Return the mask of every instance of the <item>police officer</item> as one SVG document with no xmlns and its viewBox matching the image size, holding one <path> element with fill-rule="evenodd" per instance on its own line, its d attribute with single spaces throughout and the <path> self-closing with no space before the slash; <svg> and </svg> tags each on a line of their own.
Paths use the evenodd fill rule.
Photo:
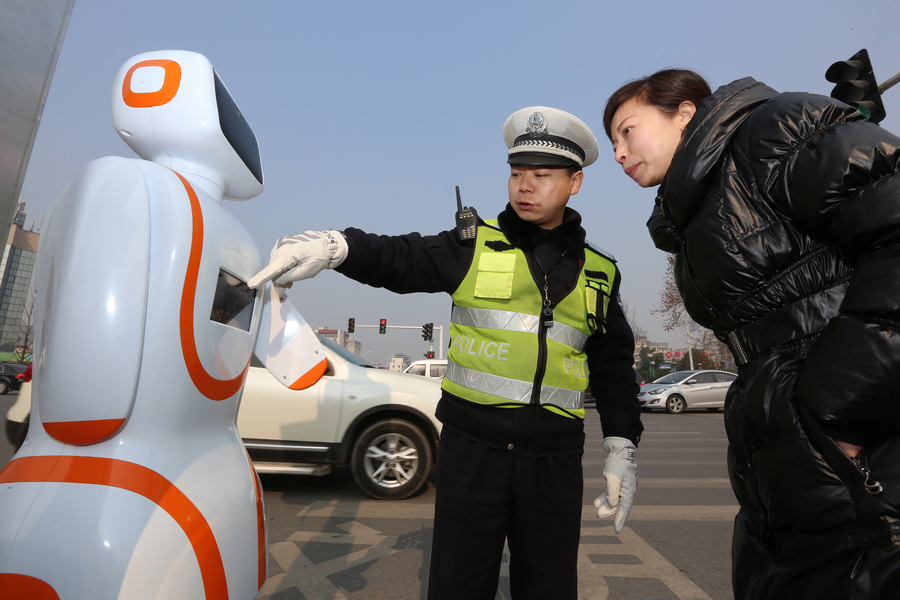
<svg viewBox="0 0 900 600">
<path fill-rule="evenodd" d="M 510 168 L 508 204 L 495 220 L 478 220 L 474 238 L 457 229 L 433 235 L 378 236 L 353 228 L 342 231 L 312 231 L 280 239 L 271 253 L 269 265 L 249 282 L 253 288 L 270 279 L 281 287 L 331 268 L 359 282 L 400 293 L 445 291 L 453 297 L 449 362 L 436 415 L 443 423 L 438 461 L 433 544 L 428 599 L 493 600 L 497 591 L 504 541 L 510 548 L 510 584 L 513 599 L 575 599 L 577 595 L 577 556 L 582 514 L 583 394 L 591 387 L 604 433 L 606 492 L 594 502 L 599 517 L 613 516 L 616 534 L 623 528 L 637 487 L 637 466 L 633 458 L 642 430 L 633 369 L 633 335 L 618 300 L 620 277 L 614 258 L 586 241 L 580 215 L 566 205 L 581 186 L 585 168 L 598 157 L 598 142 L 589 128 L 572 114 L 539 105 L 514 112 L 503 126 Z"/>
</svg>

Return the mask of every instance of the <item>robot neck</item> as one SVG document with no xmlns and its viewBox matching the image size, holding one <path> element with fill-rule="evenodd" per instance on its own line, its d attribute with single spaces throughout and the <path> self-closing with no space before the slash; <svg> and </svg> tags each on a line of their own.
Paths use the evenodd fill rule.
<svg viewBox="0 0 900 600">
<path fill-rule="evenodd" d="M 202 190 L 209 196 L 219 202 L 223 199 L 224 193 L 224 183 L 223 179 L 214 173 L 196 165 L 181 164 L 177 164 L 173 161 L 172 169 L 180 174 L 191 183 L 191 185 Z"/>
</svg>

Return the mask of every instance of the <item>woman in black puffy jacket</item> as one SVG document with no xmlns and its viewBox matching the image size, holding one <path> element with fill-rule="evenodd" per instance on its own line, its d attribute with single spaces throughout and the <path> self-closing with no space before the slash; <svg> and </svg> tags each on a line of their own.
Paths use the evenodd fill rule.
<svg viewBox="0 0 900 600">
<path fill-rule="evenodd" d="M 689 70 L 666 70 L 622 86 L 607 102 L 604 124 L 624 172 L 643 187 L 660 187 L 648 226 L 657 247 L 676 256 L 674 275 L 691 317 L 731 347 L 740 375 L 730 388 L 724 413 L 729 443 L 728 470 L 741 509 L 735 521 L 733 548 L 733 588 L 737 599 L 815 599 L 900 598 L 900 230 L 900 138 L 867 121 L 859 111 L 830 98 L 804 93 L 780 93 L 748 77 L 711 92 L 704 79 Z"/>
</svg>

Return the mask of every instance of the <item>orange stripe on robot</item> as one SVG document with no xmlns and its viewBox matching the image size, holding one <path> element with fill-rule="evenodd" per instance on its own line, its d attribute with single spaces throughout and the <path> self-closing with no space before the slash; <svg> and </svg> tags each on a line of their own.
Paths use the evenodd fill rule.
<svg viewBox="0 0 900 600">
<path fill-rule="evenodd" d="M 258 589 L 261 589 L 267 578 L 267 560 L 268 556 L 266 543 L 265 520 L 264 509 L 262 499 L 262 493 L 260 483 L 251 458 L 245 451 L 248 461 L 254 482 L 256 496 L 258 535 Z"/>
<path fill-rule="evenodd" d="M 10 573 L 0 573 L 0 598 L 15 600 L 23 599 L 32 600 L 59 600 L 59 596 L 53 588 L 45 582 L 39 579 L 25 575 Z"/>
<path fill-rule="evenodd" d="M 228 594 L 224 566 L 213 532 L 201 512 L 178 488 L 159 474 L 138 464 L 108 458 L 73 456 L 34 456 L 12 459 L 0 473 L 0 484 L 27 482 L 40 483 L 48 482 L 81 484 L 114 487 L 135 493 L 152 501 L 172 517 L 185 533 L 196 555 L 207 600 L 228 599 Z"/>
<path fill-rule="evenodd" d="M 123 101 L 127 106 L 135 108 L 146 108 L 164 105 L 173 99 L 177 92 L 180 85 L 181 75 L 181 67 L 177 62 L 170 60 L 147 60 L 135 64 L 127 72 L 123 82 L 122 93 Z M 159 90 L 151 92 L 134 92 L 131 87 L 133 74 L 139 67 L 163 67 L 164 71 L 163 84 Z"/>
<path fill-rule="evenodd" d="M 296 390 L 302 390 L 307 388 L 318 382 L 327 369 L 327 359 L 324 359 L 289 386 L 289 389 Z"/>
<path fill-rule="evenodd" d="M 54 422 L 42 423 L 44 430 L 52 437 L 60 442 L 77 445 L 85 445 L 95 443 L 111 436 L 121 427 L 125 419 L 115 419 L 84 421 Z"/>
<path fill-rule="evenodd" d="M 193 318 L 197 285 L 202 254 L 204 230 L 202 213 L 197 195 L 186 179 L 178 173 L 173 171 L 182 182 L 186 190 L 191 204 L 193 233 L 180 311 L 180 328 L 182 351 L 188 371 L 195 386 L 207 398 L 218 401 L 224 400 L 234 395 L 242 385 L 250 364 L 249 357 L 247 364 L 238 376 L 230 380 L 222 380 L 214 378 L 208 373 L 200 360 L 196 347 Z"/>
</svg>

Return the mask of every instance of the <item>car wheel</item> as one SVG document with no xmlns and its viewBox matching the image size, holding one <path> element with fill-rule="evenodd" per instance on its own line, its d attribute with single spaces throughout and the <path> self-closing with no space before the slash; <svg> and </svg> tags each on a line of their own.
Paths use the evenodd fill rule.
<svg viewBox="0 0 900 600">
<path fill-rule="evenodd" d="M 8 382 L 0 380 L 0 395 L 5 394 L 9 391 L 9 386 Z"/>
<path fill-rule="evenodd" d="M 685 408 L 685 402 L 683 398 L 679 395 L 673 393 L 666 401 L 665 407 L 667 412 L 671 414 L 678 414 L 682 412 Z"/>
<path fill-rule="evenodd" d="M 352 453 L 352 470 L 354 478 L 361 489 L 374 498 L 381 499 L 397 500 L 405 498 L 413 494 L 421 488 L 427 480 L 431 467 L 431 448 L 425 435 L 420 428 L 405 420 L 389 419 L 375 423 L 367 428 L 356 440 Z"/>
</svg>

